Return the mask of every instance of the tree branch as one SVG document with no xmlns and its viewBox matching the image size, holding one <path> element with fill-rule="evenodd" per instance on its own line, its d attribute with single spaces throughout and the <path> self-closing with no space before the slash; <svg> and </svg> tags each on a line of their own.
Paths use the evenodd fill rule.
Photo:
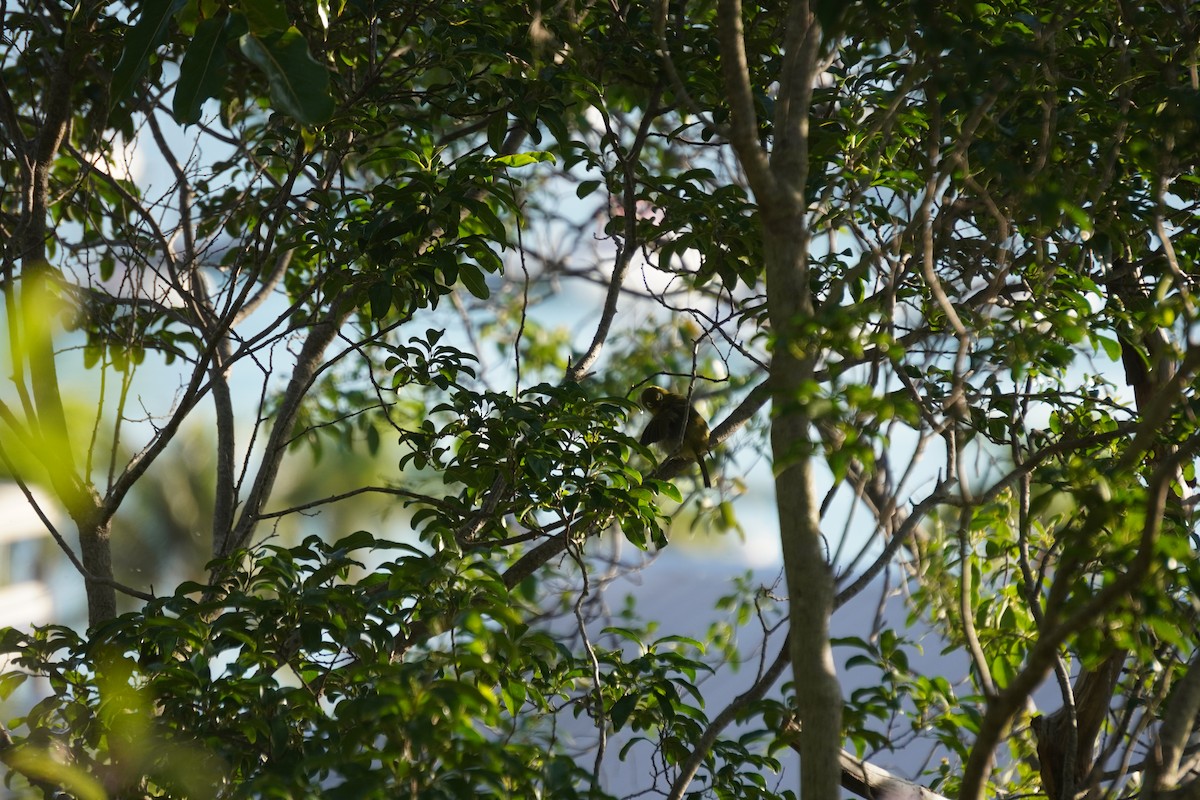
<svg viewBox="0 0 1200 800">
<path fill-rule="evenodd" d="M 859 796 L 868 800 L 949 800 L 920 785 L 894 776 L 886 770 L 856 758 L 843 749 L 840 754 L 840 762 L 842 771 L 841 786 Z"/>
<path fill-rule="evenodd" d="M 672 784 L 667 800 L 682 800 L 697 772 L 721 733 L 728 725 L 734 722 L 741 711 L 761 699 L 778 680 L 789 663 L 790 646 L 786 636 L 781 648 L 771 664 L 746 691 L 736 697 L 709 723 L 687 759 L 680 767 L 680 771 Z"/>
<path fill-rule="evenodd" d="M 1158 746 L 1152 749 L 1153 758 L 1150 763 L 1145 787 L 1152 792 L 1163 792 L 1175 786 L 1179 779 L 1179 765 L 1186 746 L 1200 715 L 1200 652 L 1191 659 L 1183 678 L 1175 687 L 1158 733 Z"/>
<path fill-rule="evenodd" d="M 725 88 L 731 106 L 730 141 L 747 176 L 751 188 L 762 202 L 778 193 L 777 184 L 766 153 L 758 142 L 758 120 L 755 108 L 745 47 L 741 0 L 719 0 L 717 8 L 717 31 L 721 60 L 721 67 Z"/>
<path fill-rule="evenodd" d="M 652 123 L 659 113 L 658 104 L 661 88 L 657 87 L 652 93 L 634 139 L 629 148 L 624 154 L 620 153 L 619 137 L 613 136 L 623 174 L 623 194 L 622 201 L 624 216 L 623 240 L 615 262 L 603 310 L 591 343 L 583 355 L 568 367 L 564 380 L 574 383 L 580 382 L 598 359 L 614 320 L 623 284 L 634 256 L 637 252 L 637 177 L 635 167 L 650 132 Z"/>
</svg>

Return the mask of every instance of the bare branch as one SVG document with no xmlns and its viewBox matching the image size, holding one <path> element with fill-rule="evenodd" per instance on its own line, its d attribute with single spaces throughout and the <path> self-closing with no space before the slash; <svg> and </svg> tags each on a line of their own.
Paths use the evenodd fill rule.
<svg viewBox="0 0 1200 800">
<path fill-rule="evenodd" d="M 898 778 L 881 768 L 856 758 L 845 750 L 841 751 L 842 787 L 867 800 L 949 800 L 920 785 Z"/>
</svg>

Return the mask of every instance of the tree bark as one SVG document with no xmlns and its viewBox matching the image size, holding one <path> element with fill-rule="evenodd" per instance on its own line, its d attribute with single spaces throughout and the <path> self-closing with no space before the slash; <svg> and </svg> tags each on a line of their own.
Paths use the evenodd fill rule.
<svg viewBox="0 0 1200 800">
<path fill-rule="evenodd" d="M 842 770 L 842 787 L 860 797 L 872 800 L 946 800 L 948 799 L 918 784 L 893 776 L 888 772 L 867 762 L 860 761 L 851 754 L 843 750 L 840 755 Z"/>
<path fill-rule="evenodd" d="M 260 514 L 272 491 L 297 417 L 309 390 L 320 368 L 325 350 L 334 340 L 341 326 L 350 315 L 346 312 L 339 312 L 327 319 L 317 322 L 310 328 L 297 360 L 265 446 L 262 460 L 235 527 L 223 541 L 214 542 L 214 552 L 220 557 L 249 544 Z"/>
<path fill-rule="evenodd" d="M 784 569 L 789 594 L 790 650 L 800 728 L 798 742 L 801 761 L 800 797 L 813 800 L 837 797 L 842 773 L 840 761 L 842 699 L 829 641 L 829 623 L 834 601 L 833 578 L 822 541 L 813 472 L 818 442 L 806 404 L 819 354 L 808 342 L 815 309 L 808 272 L 809 241 L 805 188 L 808 176 L 808 118 L 818 61 L 820 31 L 809 3 L 798 0 L 788 7 L 783 40 L 784 57 L 777 90 L 773 149 L 769 156 L 761 145 L 743 33 L 741 3 L 737 0 L 722 0 L 718 7 L 718 30 L 723 78 L 732 109 L 729 137 L 758 203 L 764 246 L 768 314 L 775 337 L 770 376 L 773 402 L 771 443 Z"/>
<path fill-rule="evenodd" d="M 1032 727 L 1036 737 L 1042 784 L 1048 800 L 1060 800 L 1066 790 L 1073 794 L 1082 787 L 1092 766 L 1095 746 L 1124 662 L 1125 652 L 1120 652 L 1110 657 L 1095 669 L 1082 671 L 1073 686 L 1074 714 L 1066 704 L 1049 715 L 1032 719 Z"/>
<path fill-rule="evenodd" d="M 78 507 L 71 511 L 79 533 L 81 549 L 81 560 L 88 574 L 84 579 L 88 604 L 89 627 L 115 618 L 117 613 L 115 588 L 112 582 L 113 576 L 111 545 L 111 518 L 105 515 L 98 496 L 90 490 L 79 501 L 92 500 L 84 507 Z"/>
<path fill-rule="evenodd" d="M 795 684 L 795 702 L 801 725 L 799 740 L 802 764 L 800 797 L 807 798 L 834 797 L 840 780 L 841 720 L 842 698 L 831 652 L 829 622 L 833 610 L 834 588 L 832 572 L 825 558 L 819 522 L 819 509 L 813 475 L 813 424 L 800 399 L 813 374 L 812 357 L 795 354 L 803 347 L 791 337 L 778 339 L 772 363 L 772 380 L 775 389 L 771 438 L 777 507 L 785 575 L 789 593 L 790 656 Z M 807 236 L 791 237 L 785 235 L 768 235 L 768 303 L 772 305 L 771 321 L 777 330 L 795 327 L 795 313 L 779 295 L 806 297 L 786 275 L 807 275 L 807 270 L 796 263 L 807 255 Z"/>
</svg>

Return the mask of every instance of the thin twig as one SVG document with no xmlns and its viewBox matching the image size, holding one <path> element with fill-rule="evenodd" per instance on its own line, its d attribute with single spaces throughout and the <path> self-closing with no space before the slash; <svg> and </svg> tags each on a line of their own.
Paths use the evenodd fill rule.
<svg viewBox="0 0 1200 800">
<path fill-rule="evenodd" d="M 568 522 L 566 533 L 568 537 L 567 550 L 580 569 L 583 584 L 574 604 L 574 613 L 582 643 L 592 666 L 594 705 L 593 715 L 598 733 L 598 745 L 593 767 L 593 784 L 599 786 L 600 772 L 607 745 L 607 719 L 604 709 L 604 703 L 602 679 L 599 661 L 591 642 L 582 610 L 583 604 L 589 595 L 590 587 L 588 572 L 578 543 L 570 539 L 571 530 Z"/>
</svg>

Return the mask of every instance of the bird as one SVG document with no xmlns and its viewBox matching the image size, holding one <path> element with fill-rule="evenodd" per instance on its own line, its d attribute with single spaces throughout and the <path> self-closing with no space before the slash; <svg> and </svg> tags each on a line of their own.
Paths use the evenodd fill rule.
<svg viewBox="0 0 1200 800">
<path fill-rule="evenodd" d="M 640 403 L 652 415 L 640 438 L 640 444 L 647 445 L 660 442 L 676 456 L 687 459 L 694 459 L 699 465 L 705 488 L 711 488 L 711 482 L 704 458 L 710 448 L 710 431 L 707 423 L 685 396 L 651 385 L 643 390 L 640 396 Z"/>
</svg>

